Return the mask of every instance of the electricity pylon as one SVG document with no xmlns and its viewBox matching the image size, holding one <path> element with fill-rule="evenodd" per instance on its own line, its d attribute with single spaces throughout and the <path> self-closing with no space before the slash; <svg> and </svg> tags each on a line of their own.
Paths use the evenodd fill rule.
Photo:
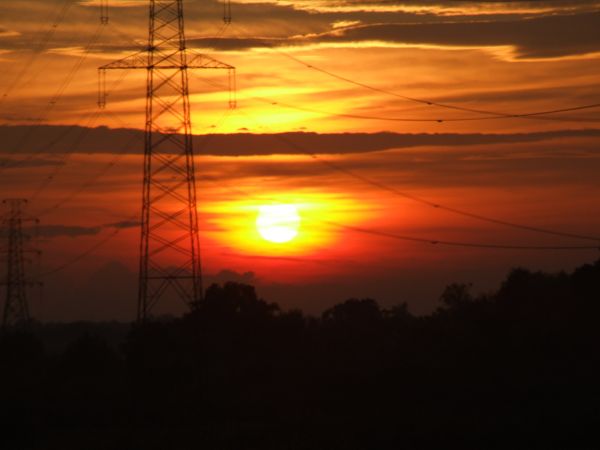
<svg viewBox="0 0 600 450">
<path fill-rule="evenodd" d="M 147 320 L 153 307 L 167 291 L 171 291 L 191 307 L 201 300 L 202 292 L 199 237 L 189 94 L 188 69 L 228 69 L 230 84 L 234 78 L 235 68 L 205 55 L 187 51 L 184 27 L 183 0 L 160 1 L 150 0 L 148 45 L 144 50 L 99 68 L 100 93 L 99 105 L 102 109 L 106 103 L 106 71 L 116 69 L 146 69 L 146 114 L 139 275 L 138 308 L 137 316 L 139 323 Z M 230 107 L 236 107 L 232 97 L 230 85 Z"/>
<path fill-rule="evenodd" d="M 100 19 L 101 23 L 105 25 L 108 24 L 109 20 L 108 11 L 108 0 L 100 0 Z"/>
<path fill-rule="evenodd" d="M 24 326 L 30 321 L 30 315 L 27 300 L 27 288 L 32 287 L 38 284 L 28 277 L 26 271 L 26 253 L 40 254 L 37 250 L 30 248 L 27 244 L 30 236 L 26 235 L 23 229 L 23 224 L 29 222 L 38 223 L 37 219 L 24 215 L 22 206 L 28 202 L 23 199 L 7 199 L 2 202 L 10 207 L 2 222 L 5 228 L 7 247 L 0 250 L 6 254 L 6 278 L 1 284 L 6 286 L 6 296 L 3 310 L 2 325 L 3 330 L 10 326 Z"/>
<path fill-rule="evenodd" d="M 225 25 L 227 25 L 231 24 L 232 20 L 231 7 L 231 0 L 224 0 L 223 3 L 223 21 Z"/>
</svg>

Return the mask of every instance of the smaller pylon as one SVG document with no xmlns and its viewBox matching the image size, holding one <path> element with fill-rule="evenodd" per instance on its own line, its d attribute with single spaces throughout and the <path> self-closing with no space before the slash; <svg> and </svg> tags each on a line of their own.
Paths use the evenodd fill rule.
<svg viewBox="0 0 600 450">
<path fill-rule="evenodd" d="M 38 219 L 26 216 L 23 211 L 23 206 L 28 202 L 23 199 L 7 199 L 2 202 L 8 206 L 8 211 L 3 218 L 2 223 L 7 244 L 5 248 L 1 248 L 0 251 L 6 254 L 6 279 L 0 284 L 6 286 L 6 293 L 2 321 L 2 329 L 4 330 L 8 327 L 17 327 L 26 325 L 30 320 L 30 313 L 27 301 L 27 289 L 40 284 L 29 277 L 26 270 L 26 263 L 31 261 L 24 256 L 31 253 L 39 256 L 40 252 L 30 247 L 28 243 L 31 237 L 24 232 L 23 223 L 32 222 L 37 225 Z"/>
<path fill-rule="evenodd" d="M 109 19 L 108 10 L 109 9 L 108 4 L 108 0 L 100 0 L 100 20 L 103 25 L 105 25 L 109 23 Z"/>
<path fill-rule="evenodd" d="M 228 25 L 231 24 L 232 20 L 231 0 L 223 0 L 223 20 L 224 24 Z"/>
</svg>

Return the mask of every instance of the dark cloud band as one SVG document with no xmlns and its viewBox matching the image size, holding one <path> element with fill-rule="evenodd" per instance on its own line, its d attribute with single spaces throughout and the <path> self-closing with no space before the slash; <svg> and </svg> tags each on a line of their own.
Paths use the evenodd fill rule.
<svg viewBox="0 0 600 450">
<path fill-rule="evenodd" d="M 473 134 L 435 133 L 407 134 L 390 132 L 370 133 L 347 133 L 325 134 L 302 132 L 295 132 L 276 134 L 253 134 L 249 133 L 229 134 L 213 134 L 208 142 L 203 135 L 194 136 L 194 142 L 198 154 L 220 156 L 243 156 L 285 154 L 298 154 L 300 148 L 321 154 L 340 154 L 365 153 L 398 148 L 406 148 L 424 146 L 463 146 L 500 143 L 534 142 L 558 138 L 580 137 L 595 138 L 600 137 L 600 129 L 585 129 L 581 130 L 561 130 L 544 132 L 503 134 Z M 103 126 L 88 130 L 84 139 L 76 145 L 75 140 L 78 133 L 71 133 L 63 138 L 59 144 L 46 151 L 62 155 L 67 151 L 75 153 L 102 154 L 114 154 L 116 149 L 128 148 L 124 153 L 133 154 L 141 154 L 143 145 L 131 144 L 133 135 L 138 135 L 138 142 L 143 142 L 143 131 L 127 129 L 110 129 Z M 0 141 L 4 144 L 0 149 L 0 154 L 14 152 L 23 133 L 27 131 L 28 126 L 0 126 Z M 34 129 L 39 142 L 52 142 L 64 134 L 65 126 L 39 126 Z M 32 147 L 31 151 L 36 152 L 41 150 Z M 31 164 L 44 160 L 34 159 Z"/>
<path fill-rule="evenodd" d="M 485 47 L 508 46 L 514 47 L 518 58 L 545 58 L 592 53 L 600 51 L 600 12 L 566 15 L 555 15 L 507 20 L 494 20 L 465 22 L 461 21 L 434 23 L 383 23 L 354 26 L 318 34 L 312 34 L 287 38 L 206 38 L 191 40 L 190 45 L 224 51 L 322 44 L 338 44 L 376 41 L 390 44 L 485 48 Z"/>
</svg>

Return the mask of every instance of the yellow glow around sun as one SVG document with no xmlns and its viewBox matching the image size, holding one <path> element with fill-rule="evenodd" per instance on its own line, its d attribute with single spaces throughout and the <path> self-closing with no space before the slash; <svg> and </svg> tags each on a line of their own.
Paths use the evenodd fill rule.
<svg viewBox="0 0 600 450">
<path fill-rule="evenodd" d="M 300 217 L 296 206 L 291 204 L 275 204 L 273 205 L 264 205 L 259 207 L 259 212 L 256 221 L 256 226 L 258 231 L 262 238 L 270 242 L 277 243 L 285 243 L 290 241 L 297 236 L 300 223 Z"/>
<path fill-rule="evenodd" d="M 212 246 L 226 254 L 265 257 L 300 257 L 312 255 L 318 250 L 335 247 L 343 233 L 325 221 L 349 225 L 361 223 L 371 216 L 371 205 L 368 212 L 362 207 L 368 203 L 357 202 L 355 197 L 350 198 L 335 192 L 327 192 L 320 189 L 290 189 L 285 185 L 273 187 L 265 185 L 265 179 L 254 178 L 246 180 L 247 185 L 241 184 L 238 189 L 247 195 L 231 194 L 231 190 L 224 188 L 214 193 L 215 197 L 224 196 L 224 200 L 205 203 L 202 214 L 206 221 L 205 226 L 206 246 Z M 245 160 L 286 162 L 303 159 L 296 156 L 278 156 L 269 157 L 250 157 Z"/>
</svg>

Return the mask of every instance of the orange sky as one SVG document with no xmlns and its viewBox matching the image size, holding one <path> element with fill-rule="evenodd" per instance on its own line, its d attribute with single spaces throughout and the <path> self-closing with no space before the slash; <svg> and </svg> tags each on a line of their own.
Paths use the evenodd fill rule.
<svg viewBox="0 0 600 450">
<path fill-rule="evenodd" d="M 507 269 L 516 264 L 551 270 L 567 269 L 598 256 L 595 251 L 547 252 L 454 248 L 404 241 L 352 231 L 347 226 L 427 239 L 526 245 L 586 245 L 590 242 L 541 235 L 480 222 L 420 204 L 347 175 L 344 170 L 444 205 L 529 225 L 592 235 L 600 235 L 599 137 L 585 130 L 599 128 L 600 108 L 550 115 L 549 119 L 506 119 L 435 122 L 418 120 L 474 118 L 482 115 L 425 105 L 361 87 L 306 66 L 303 62 L 348 79 L 404 96 L 477 109 L 519 114 L 599 103 L 600 33 L 600 1 L 483 2 L 426 1 L 386 3 L 353 1 L 234 2 L 234 23 L 225 28 L 220 21 L 221 6 L 213 1 L 185 1 L 187 34 L 191 51 L 205 53 L 237 67 L 238 109 L 229 111 L 226 72 L 205 70 L 190 76 L 195 133 L 274 133 L 304 131 L 323 133 L 427 133 L 509 135 L 572 130 L 571 136 L 537 135 L 529 140 L 456 145 L 449 138 L 446 143 L 360 152 L 320 153 L 317 158 L 287 149 L 288 155 L 249 156 L 211 153 L 197 158 L 203 266 L 210 282 L 223 269 L 259 286 L 259 294 L 282 303 L 315 311 L 352 295 L 377 297 L 385 303 L 407 300 L 417 313 L 431 308 L 446 282 L 471 280 L 480 291 L 494 287 Z M 147 2 L 112 0 L 110 24 L 99 26 L 97 2 L 27 1 L 0 4 L 0 125 L 67 125 L 142 128 L 144 121 L 144 73 L 109 73 L 108 108 L 96 117 L 97 67 L 134 52 L 146 40 Z M 117 282 L 105 293 L 119 299 L 108 305 L 76 305 L 75 293 L 60 300 L 62 282 L 76 277 L 79 290 L 102 282 L 102 268 L 121 263 L 135 284 L 139 232 L 136 226 L 125 226 L 114 236 L 116 222 L 136 222 L 140 202 L 141 160 L 135 151 L 92 153 L 81 147 L 31 154 L 40 144 L 33 132 L 15 155 L 0 156 L 26 163 L 17 168 L 2 167 L 1 197 L 34 197 L 29 210 L 41 216 L 42 226 L 56 226 L 42 240 L 45 267 L 56 268 L 106 238 L 96 251 L 47 280 L 49 295 L 60 306 L 45 309 L 51 318 L 132 316 L 122 292 L 130 292 Z M 298 205 L 301 222 L 298 237 L 288 244 L 271 244 L 261 239 L 254 225 L 258 208 L 274 201 Z"/>
</svg>

